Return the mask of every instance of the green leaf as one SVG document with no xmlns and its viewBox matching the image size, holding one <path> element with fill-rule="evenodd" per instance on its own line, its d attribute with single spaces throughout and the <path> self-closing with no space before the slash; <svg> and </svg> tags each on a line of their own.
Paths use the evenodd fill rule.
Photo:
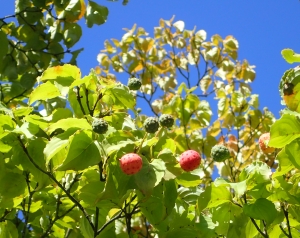
<svg viewBox="0 0 300 238">
<path fill-rule="evenodd" d="M 44 150 L 45 160 L 46 158 L 46 164 L 48 164 L 51 158 L 52 159 L 59 151 L 64 150 L 64 149 L 69 143 L 69 138 L 78 130 L 75 129 L 71 130 L 67 130 L 67 131 L 63 133 L 58 135 L 58 136 L 51 139 L 49 143 L 48 142 Z"/>
<path fill-rule="evenodd" d="M 29 98 L 29 105 L 38 100 L 45 100 L 54 98 L 60 96 L 60 92 L 56 86 L 49 81 L 47 81 L 47 82 L 36 87 L 30 95 Z"/>
<path fill-rule="evenodd" d="M 53 84 L 53 80 L 54 81 L 63 86 L 70 86 L 75 80 L 79 80 L 81 76 L 81 72 L 79 68 L 76 66 L 68 64 L 65 64 L 61 66 L 60 65 L 58 66 L 51 67 L 45 70 L 42 75 L 40 79 L 42 81 L 46 81 L 50 80 Z"/>
<path fill-rule="evenodd" d="M 227 184 L 233 189 L 234 189 L 236 196 L 236 197 L 240 197 L 241 196 L 246 192 L 247 188 L 246 180 L 240 182 L 234 183 L 230 183 L 226 181 L 222 178 L 217 178 L 214 182 L 216 186 L 218 186 L 222 184 Z"/>
<path fill-rule="evenodd" d="M 69 144 L 67 148 L 67 152 L 65 160 L 63 162 L 56 170 L 60 171 L 71 170 L 82 170 L 87 168 L 90 166 L 95 165 L 101 161 L 101 157 L 98 148 L 95 143 L 92 139 L 92 132 L 88 131 L 78 131 L 73 135 L 69 138 Z"/>
<path fill-rule="evenodd" d="M 7 198 L 13 198 L 22 195 L 25 191 L 26 185 L 25 178 L 26 177 L 21 174 L 7 171 L 6 173 L 0 175 L 1 182 L 0 185 L 0 195 Z"/>
<path fill-rule="evenodd" d="M 164 175 L 165 167 L 165 165 L 163 161 L 159 159 L 154 160 L 150 163 L 148 163 L 146 159 L 143 159 L 143 165 L 142 169 L 138 173 L 134 175 L 135 179 L 135 181 L 140 190 L 145 194 L 150 194 L 153 188 L 158 184 L 159 184 Z"/>
<path fill-rule="evenodd" d="M 101 193 L 102 193 L 104 189 L 105 183 L 100 181 L 94 181 L 90 182 L 81 188 L 79 196 L 80 200 L 89 205 L 92 207 L 96 206 L 100 197 L 101 197 Z"/>
<path fill-rule="evenodd" d="M 289 161 L 297 168 L 300 169 L 299 153 L 300 151 L 300 139 L 297 139 L 293 141 L 285 147 L 285 152 L 288 157 Z"/>
<path fill-rule="evenodd" d="M 292 49 L 285 49 L 281 51 L 281 53 L 283 57 L 287 62 L 291 64 L 293 63 L 300 62 L 300 54 L 295 53 Z"/>
<path fill-rule="evenodd" d="M 300 120 L 298 116 L 287 114 L 283 114 L 281 118 L 276 121 L 271 127 L 271 137 L 268 146 L 277 148 L 281 148 L 288 144 L 295 139 L 300 137 Z"/>
<path fill-rule="evenodd" d="M 201 212 L 200 218 L 200 222 L 195 224 L 197 227 L 202 237 L 215 237 L 216 235 L 215 231 L 216 224 L 212 222 L 211 216 L 209 215 L 203 215 Z"/>
<path fill-rule="evenodd" d="M 86 216 L 81 216 L 80 221 L 80 226 L 79 224 L 80 230 L 81 232 L 84 237 L 87 238 L 94 237 L 94 233 L 92 228 L 88 221 L 85 217 Z"/>
<path fill-rule="evenodd" d="M 277 211 L 274 204 L 270 201 L 264 198 L 259 198 L 252 204 L 246 204 L 243 206 L 243 210 L 246 215 L 252 218 L 259 220 L 263 220 L 269 225 L 276 219 L 277 215 Z"/>
<path fill-rule="evenodd" d="M 14 116 L 18 117 L 25 116 L 29 115 L 33 110 L 33 108 L 31 107 L 20 107 L 18 108 L 17 108 L 14 110 L 13 111 Z"/>
<path fill-rule="evenodd" d="M 8 220 L 5 221 L 0 223 L 0 237 L 3 238 L 12 238 L 19 237 L 17 228 L 16 228 L 15 224 L 10 221 L 6 221 Z"/>
<path fill-rule="evenodd" d="M 0 125 L 4 130 L 8 130 L 10 131 L 14 129 L 15 128 L 15 124 L 11 117 L 8 115 L 0 115 Z"/>
<path fill-rule="evenodd" d="M 218 224 L 215 228 L 216 233 L 220 235 L 224 235 L 226 237 L 241 237 L 241 228 L 247 224 L 247 218 L 243 213 L 243 212 L 242 208 L 238 206 L 231 202 L 228 202 L 221 204 L 211 209 L 212 215 L 212 222 Z"/>
<path fill-rule="evenodd" d="M 288 173 L 290 170 L 294 169 L 294 165 L 293 164 L 289 158 L 289 156 L 286 152 L 286 149 L 284 148 L 277 154 L 276 158 L 279 162 L 279 166 L 276 170 L 272 175 L 273 178 L 279 176 L 281 176 Z"/>
<path fill-rule="evenodd" d="M 163 199 L 164 205 L 166 208 L 166 215 L 172 214 L 171 213 L 175 205 L 175 202 L 177 198 L 177 185 L 175 182 L 175 180 L 168 180 L 170 181 L 165 181 L 163 182 L 164 188 L 164 195 Z"/>
<path fill-rule="evenodd" d="M 217 186 L 213 183 L 212 182 L 211 186 L 206 187 L 205 191 L 199 195 L 197 206 L 198 205 L 199 212 L 201 212 L 203 209 L 208 208 L 216 207 L 223 203 L 226 203 L 232 200 L 230 190 L 229 192 L 228 186 L 222 184 L 222 185 Z"/>
<path fill-rule="evenodd" d="M 90 28 L 95 24 L 100 25 L 106 22 L 106 21 L 108 14 L 108 8 L 104 6 L 102 6 L 93 1 L 89 0 L 86 11 L 85 16 L 87 26 Z"/>
<path fill-rule="evenodd" d="M 180 187 L 178 190 L 178 197 L 180 198 L 189 205 L 193 204 L 194 205 L 196 204 L 198 199 L 200 195 L 203 191 L 203 190 L 197 187 L 191 187 L 187 188 L 183 187 Z"/>
<path fill-rule="evenodd" d="M 247 180 L 247 185 L 251 185 L 252 184 L 256 185 L 262 183 L 264 183 L 270 181 L 270 176 L 272 173 L 270 167 L 266 164 L 262 162 L 253 162 L 253 163 L 249 165 L 245 168 L 242 171 L 239 176 L 240 180 L 240 181 Z"/>
<path fill-rule="evenodd" d="M 67 130 L 71 128 L 76 128 L 86 130 L 92 130 L 92 128 L 90 124 L 88 123 L 86 119 L 70 118 L 66 118 L 68 119 L 62 119 L 55 123 L 50 126 L 47 131 L 50 134 L 57 129 L 60 128 L 64 130 Z"/>
<path fill-rule="evenodd" d="M 187 172 L 183 172 L 181 175 L 177 176 L 176 180 L 178 184 L 179 184 L 186 187 L 193 187 L 198 185 L 201 184 L 201 180 L 200 176 Z"/>
<path fill-rule="evenodd" d="M 4 143 L 0 140 L 0 152 L 5 153 L 9 152 L 11 150 L 12 146 L 9 145 Z"/>
<path fill-rule="evenodd" d="M 27 147 L 28 152 L 32 159 L 42 170 L 47 171 L 43 152 L 46 145 L 46 143 L 43 139 L 39 138 L 38 138 L 34 140 L 29 140 L 29 143 Z M 35 181 L 38 182 L 38 188 L 42 188 L 46 186 L 50 183 L 50 181 L 49 177 L 39 170 L 31 163 L 33 162 L 29 162 L 29 158 L 25 158 L 28 160 L 29 164 L 28 170 L 33 174 L 34 178 Z M 24 160 L 24 156 L 22 159 Z"/>
<path fill-rule="evenodd" d="M 147 198 L 144 197 L 140 195 L 140 208 L 144 215 L 146 216 L 150 223 L 154 225 L 154 226 L 159 225 L 160 222 L 165 218 L 166 214 L 166 207 L 164 206 L 163 191 L 164 193 L 163 183 L 160 183 L 159 185 L 154 188 L 151 196 Z"/>
<path fill-rule="evenodd" d="M 82 35 L 82 31 L 81 26 L 75 23 L 70 23 L 66 22 L 65 24 L 64 35 L 64 39 L 65 45 L 69 48 L 73 46 L 73 45 L 79 41 Z"/>
<path fill-rule="evenodd" d="M 8 49 L 8 42 L 6 34 L 0 29 L 0 46 L 1 44 L 0 51 L 0 60 L 2 61 L 4 57 L 7 53 Z"/>
<path fill-rule="evenodd" d="M 113 106 L 117 108 L 122 108 L 131 109 L 133 110 L 135 105 L 135 101 L 133 96 L 129 91 L 128 87 L 127 87 L 124 85 L 118 84 L 113 87 L 105 89 L 103 100 L 104 101 L 110 104 L 112 104 L 110 102 L 111 98 L 113 102 Z"/>
</svg>

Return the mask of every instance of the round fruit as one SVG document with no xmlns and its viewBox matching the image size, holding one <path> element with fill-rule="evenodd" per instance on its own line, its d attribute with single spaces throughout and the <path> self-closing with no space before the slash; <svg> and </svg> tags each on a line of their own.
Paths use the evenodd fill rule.
<svg viewBox="0 0 300 238">
<path fill-rule="evenodd" d="M 292 95 L 293 93 L 294 85 L 291 83 L 285 83 L 283 87 L 283 94 L 289 96 L 287 95 Z"/>
<path fill-rule="evenodd" d="M 137 173 L 141 170 L 142 166 L 142 159 L 138 154 L 132 153 L 128 153 L 121 157 L 120 162 L 120 166 L 123 172 L 128 175 L 132 175 Z"/>
<path fill-rule="evenodd" d="M 129 78 L 127 86 L 128 86 L 130 90 L 139 90 L 142 84 L 140 80 L 138 78 L 132 77 L 133 78 Z"/>
<path fill-rule="evenodd" d="M 158 130 L 159 126 L 159 124 L 158 120 L 154 117 L 148 117 L 144 122 L 144 124 L 143 124 L 146 131 L 146 132 L 150 133 L 154 133 Z"/>
<path fill-rule="evenodd" d="M 214 161 L 220 162 L 225 161 L 225 160 L 230 158 L 231 156 L 230 157 L 230 152 L 228 148 L 226 146 L 222 145 L 214 145 L 216 146 L 212 147 L 211 152 L 211 157 L 212 157 Z"/>
<path fill-rule="evenodd" d="M 183 170 L 188 172 L 194 170 L 199 166 L 201 161 L 201 157 L 199 153 L 193 150 L 188 150 L 184 152 L 180 155 L 180 159 L 179 161 L 180 165 Z"/>
<path fill-rule="evenodd" d="M 283 87 L 283 99 L 286 105 L 289 109 L 293 111 L 297 110 L 299 103 L 299 99 L 296 99 L 296 95 L 294 91 L 294 84 L 290 83 L 285 83 Z"/>
<path fill-rule="evenodd" d="M 271 147 L 268 147 L 268 145 L 270 138 L 270 133 L 266 133 L 262 134 L 259 138 L 259 144 L 260 148 L 263 152 L 264 153 L 271 153 L 275 151 L 275 148 Z"/>
<path fill-rule="evenodd" d="M 159 119 L 159 121 L 160 125 L 168 128 L 172 127 L 174 123 L 174 119 L 172 115 L 166 114 L 162 114 Z"/>
<path fill-rule="evenodd" d="M 93 131 L 99 134 L 103 134 L 107 132 L 108 128 L 108 124 L 104 119 L 100 118 L 101 119 L 95 119 L 92 123 L 92 127 Z"/>
</svg>

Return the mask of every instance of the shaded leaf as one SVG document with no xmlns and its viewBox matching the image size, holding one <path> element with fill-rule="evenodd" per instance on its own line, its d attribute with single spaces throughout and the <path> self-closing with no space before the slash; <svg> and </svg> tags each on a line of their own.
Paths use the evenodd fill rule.
<svg viewBox="0 0 300 238">
<path fill-rule="evenodd" d="M 243 210 L 246 215 L 255 219 L 262 220 L 266 221 L 267 224 L 271 224 L 277 216 L 277 211 L 274 204 L 270 201 L 264 198 L 259 198 L 252 204 L 246 204 L 243 206 Z"/>
</svg>

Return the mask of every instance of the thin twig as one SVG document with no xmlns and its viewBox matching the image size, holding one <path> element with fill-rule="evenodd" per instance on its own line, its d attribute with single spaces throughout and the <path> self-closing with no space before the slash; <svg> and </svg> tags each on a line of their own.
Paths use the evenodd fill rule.
<svg viewBox="0 0 300 238">
<path fill-rule="evenodd" d="M 118 219 L 126 217 L 124 216 L 126 215 L 122 215 L 123 211 L 121 211 L 118 213 L 112 218 L 108 221 L 97 231 L 97 235 L 99 235 L 107 226 L 113 222 Z"/>
<path fill-rule="evenodd" d="M 251 217 L 249 217 L 254 225 L 255 227 L 263 237 L 268 238 L 269 238 L 268 234 L 265 234 L 258 226 L 255 220 Z M 243 196 L 245 204 L 247 204 L 246 194 L 243 195 Z"/>
<path fill-rule="evenodd" d="M 29 196 L 28 197 L 27 211 L 24 210 L 25 215 L 24 218 L 25 219 L 24 224 L 22 235 L 23 238 L 26 237 L 26 232 L 28 227 L 29 217 L 31 205 L 32 197 L 35 191 L 33 190 L 32 192 L 30 186 L 30 182 L 29 178 L 30 174 L 26 172 L 26 182 Z"/>
<path fill-rule="evenodd" d="M 73 203 L 82 211 L 86 218 L 93 230 L 94 228 L 94 226 L 88 214 L 80 203 L 67 191 L 61 183 L 57 180 L 53 174 L 40 168 L 39 166 L 33 159 L 30 155 L 27 149 L 20 138 L 21 137 L 17 137 L 23 149 L 23 150 L 32 164 L 40 171 L 46 175 L 54 181 L 64 192 Z"/>
<path fill-rule="evenodd" d="M 48 237 L 50 231 L 56 221 L 64 217 L 76 207 L 75 203 L 72 207 L 65 212 L 59 216 L 58 213 L 58 209 L 56 209 L 56 213 L 55 217 L 50 223 L 47 229 L 41 237 L 41 238 Z M 57 207 L 59 206 L 58 204 Z"/>
<path fill-rule="evenodd" d="M 5 209 L 4 213 L 2 217 L 0 217 L 0 222 L 1 222 L 5 221 L 5 217 L 12 211 L 10 210 Z"/>
<path fill-rule="evenodd" d="M 288 230 L 288 235 L 286 235 L 290 238 L 292 238 L 291 230 L 289 218 L 288 216 L 289 214 L 287 210 L 282 204 L 281 207 L 285 216 L 287 224 Z"/>
<path fill-rule="evenodd" d="M 80 96 L 80 89 L 77 85 L 76 87 L 77 93 L 77 97 L 76 97 L 81 109 L 82 112 L 85 116 L 86 114 L 81 101 L 82 96 Z"/>
</svg>

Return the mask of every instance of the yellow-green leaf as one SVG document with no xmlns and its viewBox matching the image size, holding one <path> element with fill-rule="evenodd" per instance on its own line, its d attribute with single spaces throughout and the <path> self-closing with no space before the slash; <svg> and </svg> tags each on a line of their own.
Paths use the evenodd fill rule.
<svg viewBox="0 0 300 238">
<path fill-rule="evenodd" d="M 56 86 L 49 81 L 36 87 L 34 91 L 30 94 L 29 99 L 29 105 L 38 100 L 45 100 L 54 98 L 60 96 L 60 92 Z"/>
</svg>

